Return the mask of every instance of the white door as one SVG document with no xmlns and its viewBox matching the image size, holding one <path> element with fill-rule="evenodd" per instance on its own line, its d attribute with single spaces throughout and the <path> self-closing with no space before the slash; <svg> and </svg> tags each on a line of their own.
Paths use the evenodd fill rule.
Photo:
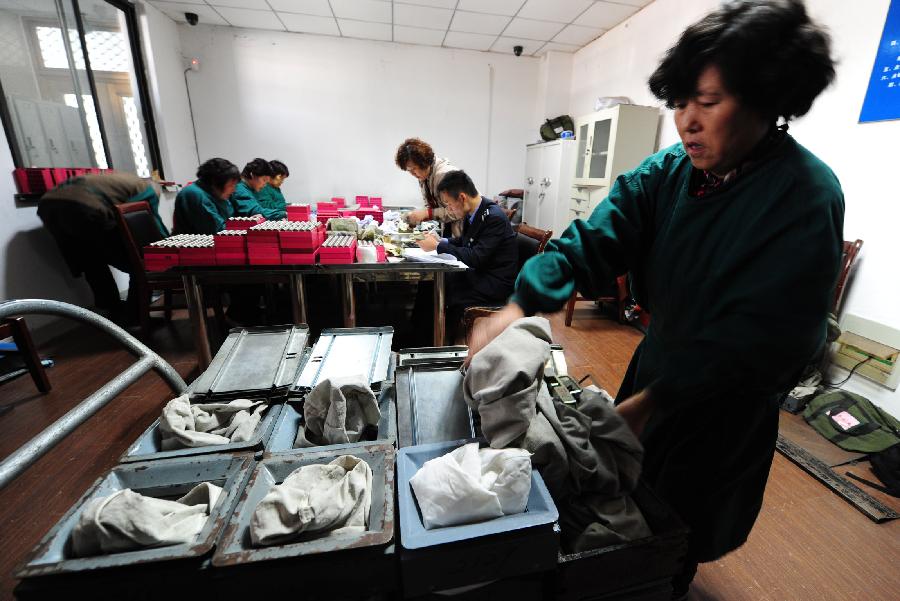
<svg viewBox="0 0 900 601">
<path fill-rule="evenodd" d="M 51 159 L 51 165 L 54 167 L 68 167 L 72 166 L 72 160 L 69 153 L 68 144 L 59 114 L 58 105 L 47 102 L 40 102 L 38 107 Z"/>
<path fill-rule="evenodd" d="M 524 192 L 523 197 L 523 221 L 533 225 L 537 223 L 538 217 L 538 208 L 539 194 L 542 189 L 539 184 L 541 167 L 542 147 L 538 145 L 526 147 L 526 157 L 525 180 L 523 187 Z"/>
<path fill-rule="evenodd" d="M 23 158 L 29 167 L 52 167 L 52 161 L 41 123 L 39 112 L 35 102 L 21 98 L 15 98 L 14 102 L 21 140 L 22 148 L 25 154 Z"/>
<path fill-rule="evenodd" d="M 554 143 L 543 148 L 540 185 L 538 217 L 537 227 L 546 230 L 552 230 L 554 226 L 556 207 L 560 185 L 559 176 L 562 157 L 562 143 Z"/>
</svg>

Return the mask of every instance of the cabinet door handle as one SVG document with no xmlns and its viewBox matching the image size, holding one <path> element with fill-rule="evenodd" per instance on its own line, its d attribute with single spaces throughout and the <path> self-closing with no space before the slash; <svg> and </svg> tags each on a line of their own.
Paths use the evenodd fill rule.
<svg viewBox="0 0 900 601">
<path fill-rule="evenodd" d="M 528 185 L 533 185 L 534 181 L 535 180 L 531 177 L 528 177 L 526 180 Z"/>
<path fill-rule="evenodd" d="M 545 178 L 545 187 L 550 187 L 552 182 L 550 178 Z"/>
</svg>

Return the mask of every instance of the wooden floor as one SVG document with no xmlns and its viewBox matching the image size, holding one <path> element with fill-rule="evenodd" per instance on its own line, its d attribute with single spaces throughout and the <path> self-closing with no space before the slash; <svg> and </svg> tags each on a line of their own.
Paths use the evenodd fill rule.
<svg viewBox="0 0 900 601">
<path fill-rule="evenodd" d="M 761 515 L 747 545 L 722 560 L 701 566 L 689 599 L 700 601 L 851 601 L 894 601 L 900 598 L 900 521 L 877 525 L 785 459 L 776 455 Z M 10 598 L 16 582 L 11 573 L 35 544 L 95 479 L 113 466 L 126 447 L 153 421 L 170 395 L 165 384 L 156 375 L 147 375 L 99 412 L 0 493 L 0 598 Z M 51 355 L 57 363 L 48 373 L 54 388 L 49 395 L 39 395 L 27 376 L 0 387 L 0 408 L 13 407 L 0 413 L 0 457 L 8 455 L 129 364 L 130 356 L 99 336 L 80 328 L 58 343 L 44 346 L 42 356 Z M 555 340 L 564 346 L 570 373 L 577 378 L 590 373 L 598 384 L 615 394 L 631 353 L 642 337 L 637 331 L 597 317 L 590 303 L 579 303 L 571 329 L 564 326 L 560 315 L 551 319 Z M 169 326 L 159 326 L 149 344 L 162 355 L 188 380 L 198 375 L 186 318 L 182 314 Z"/>
</svg>

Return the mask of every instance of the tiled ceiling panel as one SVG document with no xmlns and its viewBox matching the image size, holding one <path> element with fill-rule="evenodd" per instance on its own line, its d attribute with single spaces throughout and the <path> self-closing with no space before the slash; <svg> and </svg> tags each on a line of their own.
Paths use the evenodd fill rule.
<svg viewBox="0 0 900 601">
<path fill-rule="evenodd" d="M 390 41 L 399 43 L 460 48 L 511 54 L 515 45 L 523 46 L 523 56 L 541 56 L 548 51 L 575 52 L 648 5 L 653 0 L 177 0 L 141 0 L 154 6 L 178 23 L 185 23 L 184 12 L 198 13 L 201 24 L 240 27 L 342 37 Z"/>
</svg>

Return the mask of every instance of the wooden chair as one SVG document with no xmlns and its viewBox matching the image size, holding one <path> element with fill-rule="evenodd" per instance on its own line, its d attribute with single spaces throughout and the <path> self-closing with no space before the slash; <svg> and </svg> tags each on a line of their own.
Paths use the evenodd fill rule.
<svg viewBox="0 0 900 601">
<path fill-rule="evenodd" d="M 117 217 L 121 239 L 125 248 L 131 270 L 130 277 L 134 279 L 136 286 L 130 286 L 138 295 L 139 322 L 143 336 L 149 335 L 150 326 L 150 312 L 162 310 L 166 321 L 171 321 L 172 309 L 183 308 L 183 305 L 176 306 L 173 302 L 174 293 L 183 293 L 183 284 L 180 276 L 165 276 L 153 279 L 152 285 L 147 279 L 142 256 L 142 248 L 163 238 L 157 227 L 154 217 L 147 202 L 142 201 L 117 205 Z M 163 304 L 151 304 L 153 291 L 163 291 Z"/>
<path fill-rule="evenodd" d="M 625 306 L 625 301 L 628 296 L 627 276 L 620 276 L 616 278 L 616 292 L 615 296 L 606 296 L 593 299 L 584 297 L 580 295 L 575 290 L 567 303 L 565 313 L 565 326 L 571 327 L 575 305 L 576 302 L 583 301 L 594 301 L 615 303 L 617 309 L 618 321 L 623 324 L 625 320 L 624 312 Z"/>
<path fill-rule="evenodd" d="M 834 304 L 832 313 L 838 315 L 842 302 L 847 281 L 863 243 L 862 239 L 857 239 L 854 241 L 843 241 L 843 250 L 842 263 L 838 281 L 836 287 Z"/>
<path fill-rule="evenodd" d="M 51 390 L 51 386 L 33 342 L 29 331 L 23 317 L 6 318 L 0 324 L 0 340 L 11 336 L 39 392 L 46 393 Z"/>
</svg>

